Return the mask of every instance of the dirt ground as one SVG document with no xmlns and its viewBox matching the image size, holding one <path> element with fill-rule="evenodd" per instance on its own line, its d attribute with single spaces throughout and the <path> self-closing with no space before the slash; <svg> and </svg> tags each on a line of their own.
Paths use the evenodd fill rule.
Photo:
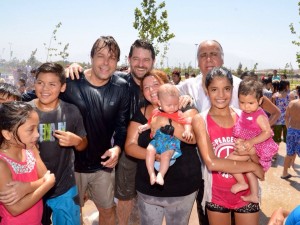
<svg viewBox="0 0 300 225">
<path fill-rule="evenodd" d="M 277 159 L 273 164 L 266 174 L 265 181 L 261 182 L 261 187 L 262 199 L 261 204 L 260 225 L 266 225 L 270 216 L 275 209 L 282 207 L 288 210 L 292 209 L 300 203 L 300 160 L 297 156 L 295 163 L 296 172 L 292 169 L 290 169 L 289 172 L 292 176 L 290 179 L 286 180 L 281 179 L 280 177 L 282 173 L 284 158 L 286 151 L 286 147 L 285 143 L 280 143 L 279 153 Z M 90 200 L 84 205 L 83 211 L 84 225 L 98 225 L 98 213 L 94 205 Z M 189 225 L 199 225 L 198 219 L 197 215 L 196 204 L 195 204 L 192 211 L 189 223 Z M 130 221 L 130 225 L 135 225 L 139 224 L 137 214 L 138 212 L 135 206 L 134 212 L 131 217 Z"/>
</svg>

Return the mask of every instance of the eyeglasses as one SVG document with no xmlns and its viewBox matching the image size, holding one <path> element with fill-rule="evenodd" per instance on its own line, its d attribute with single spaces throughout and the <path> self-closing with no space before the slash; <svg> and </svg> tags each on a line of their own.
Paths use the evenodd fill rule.
<svg viewBox="0 0 300 225">
<path fill-rule="evenodd" d="M 213 60 L 218 59 L 220 54 L 219 52 L 211 52 L 207 53 L 201 53 L 200 55 L 200 59 L 203 60 L 209 58 Z"/>
</svg>

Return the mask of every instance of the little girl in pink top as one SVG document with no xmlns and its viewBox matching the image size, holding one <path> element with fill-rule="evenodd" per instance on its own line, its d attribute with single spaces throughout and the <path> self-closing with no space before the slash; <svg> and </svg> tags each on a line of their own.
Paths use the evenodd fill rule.
<svg viewBox="0 0 300 225">
<path fill-rule="evenodd" d="M 42 197 L 55 183 L 54 175 L 46 172 L 46 168 L 40 158 L 37 149 L 34 147 L 39 136 L 37 128 L 39 121 L 38 115 L 28 103 L 19 102 L 6 103 L 0 104 L 0 170 L 0 193 L 7 196 L 13 189 L 21 186 L 25 193 L 12 199 L 1 199 L 0 207 L 1 225 L 41 225 L 41 219 L 43 210 Z"/>
<path fill-rule="evenodd" d="M 259 162 L 266 172 L 271 166 L 272 158 L 278 151 L 278 145 L 272 140 L 273 132 L 268 121 L 268 117 L 260 106 L 263 100 L 263 86 L 261 82 L 251 79 L 246 79 L 241 82 L 238 90 L 239 102 L 239 106 L 242 112 L 233 130 L 233 134 L 237 139 L 237 143 L 240 144 L 245 152 L 245 156 L 239 156 L 232 154 L 227 158 L 231 159 L 242 160 L 247 160 L 251 151 L 257 152 L 256 154 L 252 154 L 251 160 L 255 162 Z M 246 173 L 249 182 L 251 193 L 250 195 L 242 197 L 244 201 L 248 201 L 258 203 L 259 199 L 258 194 L 258 182 L 256 176 L 251 173 Z M 233 174 L 237 181 L 237 184 L 233 185 L 231 191 L 235 193 L 248 189 L 248 184 L 246 183 L 242 174 Z"/>
</svg>

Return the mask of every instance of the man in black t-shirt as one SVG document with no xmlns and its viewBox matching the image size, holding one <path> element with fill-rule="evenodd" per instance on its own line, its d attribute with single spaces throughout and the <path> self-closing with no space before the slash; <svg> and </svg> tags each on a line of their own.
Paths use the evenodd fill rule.
<svg viewBox="0 0 300 225">
<path fill-rule="evenodd" d="M 114 184 L 115 182 L 114 169 L 118 162 L 119 156 L 124 145 L 126 134 L 126 130 L 129 119 L 130 99 L 128 87 L 128 83 L 123 79 L 114 75 L 120 56 L 120 50 L 118 45 L 112 36 L 101 36 L 94 44 L 91 51 L 91 60 L 92 68 L 80 74 L 79 79 L 72 80 L 68 80 L 66 90 L 61 97 L 65 101 L 76 105 L 79 109 L 83 117 L 85 127 L 87 132 L 88 146 L 84 152 L 75 152 L 75 162 L 76 182 L 78 186 L 81 207 L 84 203 L 84 194 L 88 191 L 91 199 L 95 204 L 99 212 L 99 224 L 116 225 L 114 209 Z M 114 145 L 110 144 L 113 137 Z"/>
</svg>

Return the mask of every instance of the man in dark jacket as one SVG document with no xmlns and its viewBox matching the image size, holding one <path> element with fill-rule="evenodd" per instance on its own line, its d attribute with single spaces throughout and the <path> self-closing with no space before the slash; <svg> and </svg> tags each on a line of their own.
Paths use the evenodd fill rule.
<svg viewBox="0 0 300 225">
<path fill-rule="evenodd" d="M 141 80 L 142 80 L 146 73 L 152 70 L 155 60 L 155 52 L 153 46 L 149 42 L 142 40 L 137 39 L 131 46 L 128 59 L 130 66 L 130 70 L 129 74 L 125 75 L 119 75 L 126 79 L 129 85 L 130 101 L 130 119 L 134 115 L 136 111 L 140 109 L 140 107 L 144 100 L 140 87 Z M 136 160 L 126 155 L 123 151 L 120 157 L 119 162 L 116 168 L 116 177 L 115 196 L 118 200 L 117 207 L 116 206 L 118 220 L 120 225 L 127 225 L 129 220 L 130 215 L 132 211 L 133 205 L 133 201 L 136 195 L 135 183 L 136 165 Z"/>
<path fill-rule="evenodd" d="M 95 204 L 99 212 L 99 224 L 116 225 L 114 209 L 114 193 L 115 173 L 114 169 L 118 162 L 118 160 L 125 142 L 126 134 L 126 130 L 129 120 L 130 99 L 128 83 L 123 79 L 114 75 L 120 56 L 120 50 L 118 45 L 114 38 L 110 36 L 101 36 L 94 44 L 91 51 L 91 69 L 80 74 L 79 79 L 71 80 L 67 81 L 67 89 L 61 97 L 64 100 L 77 106 L 81 112 L 84 120 L 84 124 L 87 132 L 88 146 L 86 150 L 75 154 L 75 174 L 79 192 L 81 207 L 84 203 L 84 194 L 88 191 L 90 198 Z M 113 137 L 114 142 L 111 141 Z"/>
<path fill-rule="evenodd" d="M 142 80 L 146 73 L 153 69 L 153 67 L 155 60 L 155 51 L 153 45 L 144 40 L 137 39 L 131 46 L 128 59 L 130 66 L 128 75 L 121 72 L 116 72 L 117 75 L 123 78 L 128 82 L 130 99 L 130 119 L 144 102 L 144 98 L 141 92 L 140 87 L 141 80 Z M 127 225 L 132 211 L 134 199 L 136 195 L 135 184 L 136 162 L 133 158 L 126 156 L 125 152 L 123 151 L 120 156 L 119 161 L 116 167 L 116 173 L 115 196 L 118 200 L 116 209 L 119 225 Z M 67 71 L 71 78 L 75 77 L 79 78 L 79 72 L 83 69 L 77 64 L 72 64 Z M 86 69 L 84 73 L 89 73 L 90 69 Z"/>
</svg>

